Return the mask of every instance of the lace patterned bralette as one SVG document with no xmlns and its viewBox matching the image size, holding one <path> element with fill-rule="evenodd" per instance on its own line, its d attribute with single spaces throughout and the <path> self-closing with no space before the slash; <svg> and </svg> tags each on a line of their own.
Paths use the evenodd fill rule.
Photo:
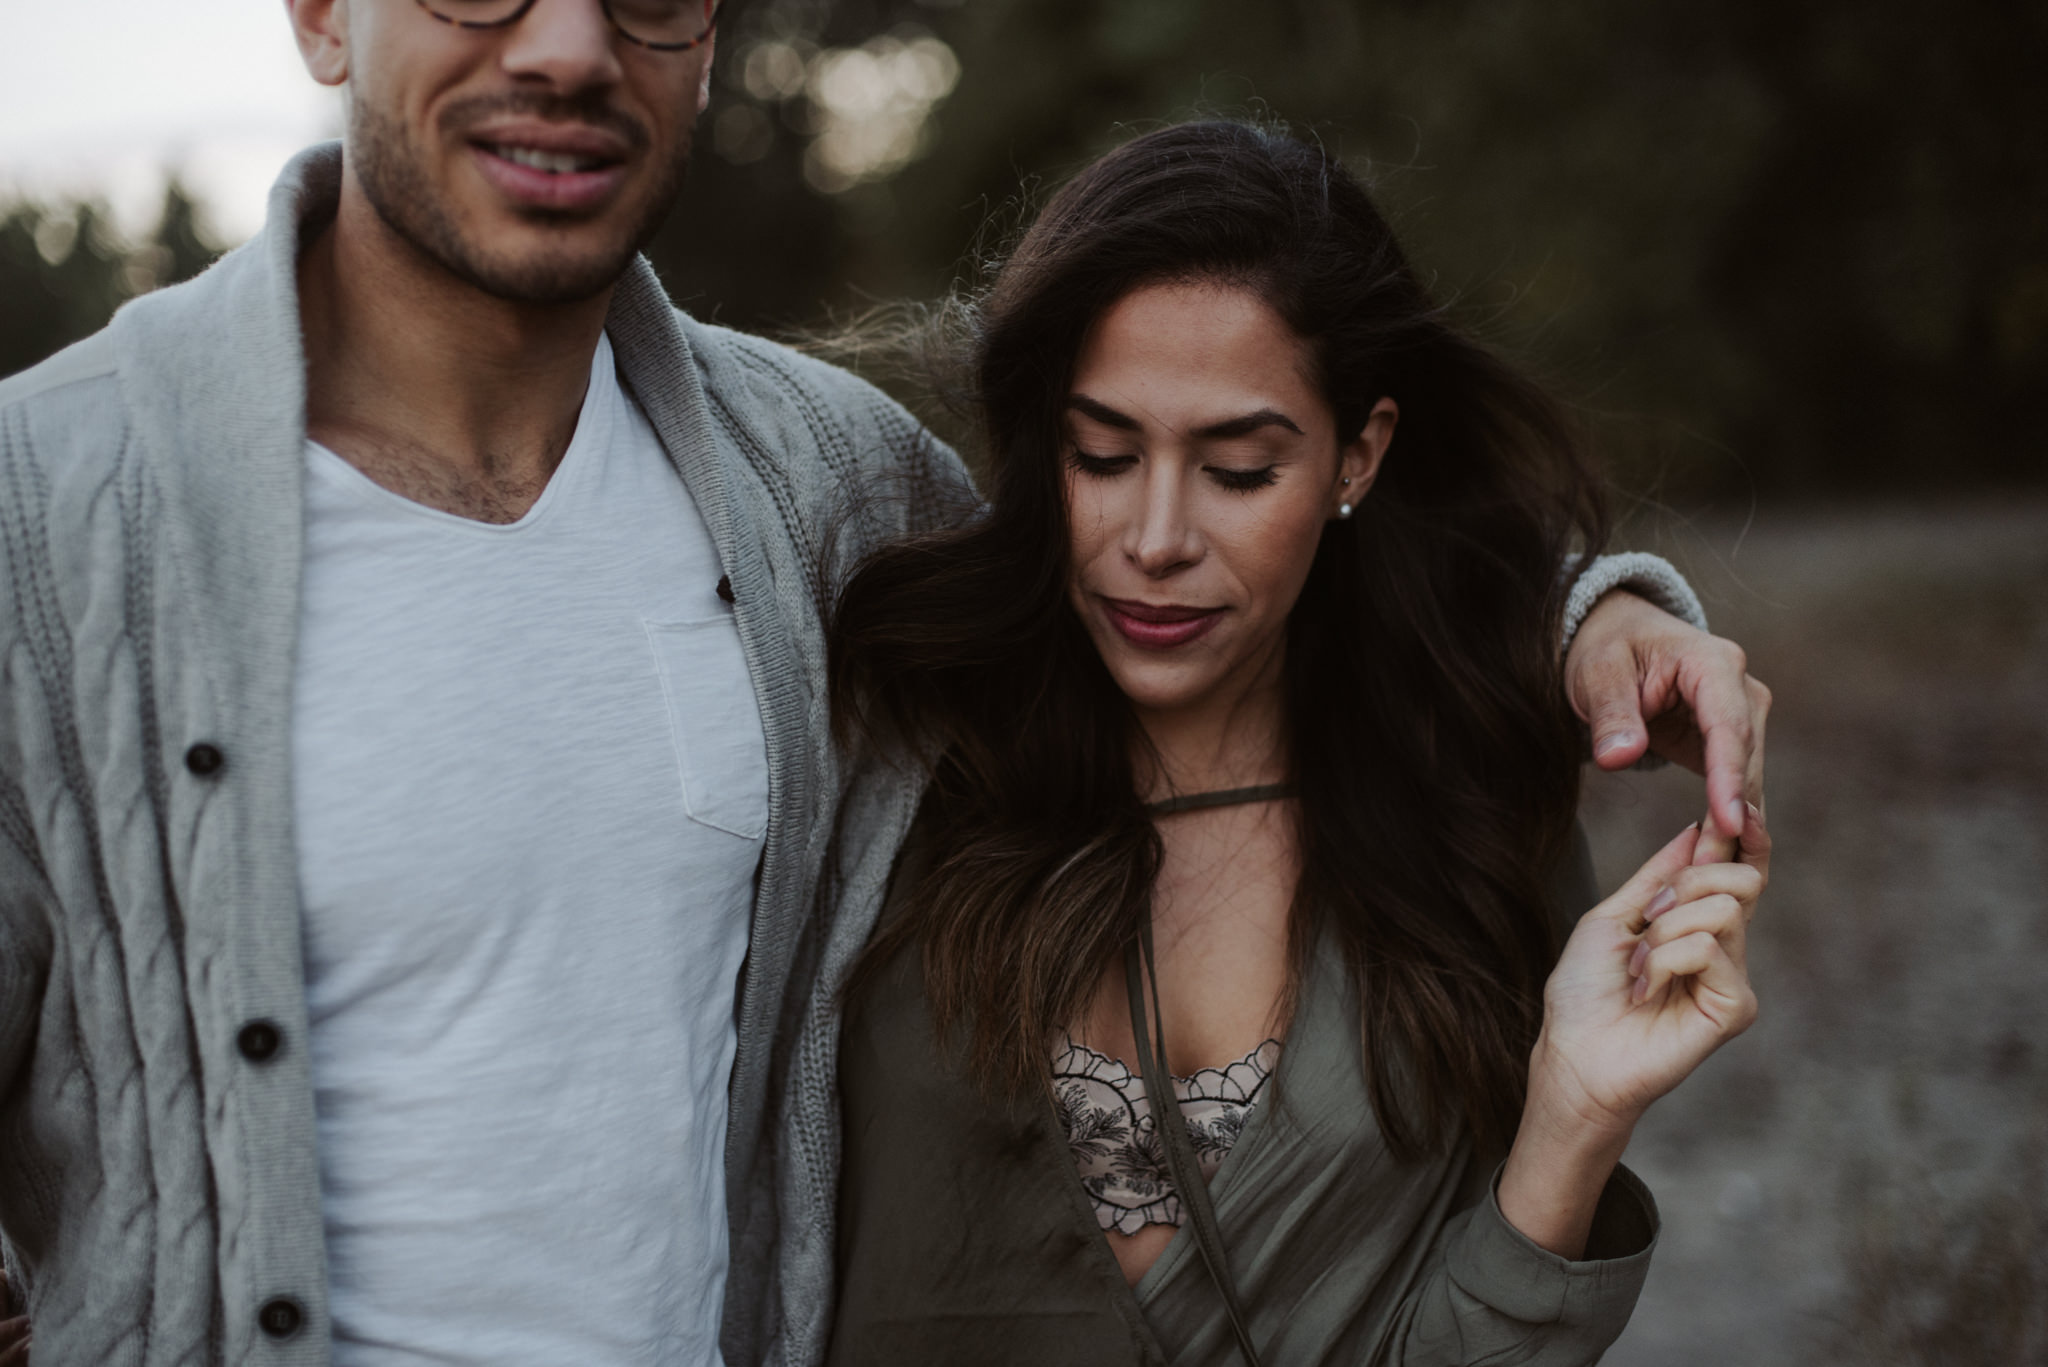
<svg viewBox="0 0 2048 1367">
<path fill-rule="evenodd" d="M 1142 1077 L 1119 1062 L 1068 1038 L 1052 1064 L 1057 1112 L 1100 1229 L 1131 1235 L 1150 1224 L 1180 1225 L 1183 1217 Z M 1239 1138 L 1251 1110 L 1275 1070 L 1281 1045 L 1270 1038 L 1240 1061 L 1172 1081 L 1203 1178 L 1210 1180 Z"/>
</svg>

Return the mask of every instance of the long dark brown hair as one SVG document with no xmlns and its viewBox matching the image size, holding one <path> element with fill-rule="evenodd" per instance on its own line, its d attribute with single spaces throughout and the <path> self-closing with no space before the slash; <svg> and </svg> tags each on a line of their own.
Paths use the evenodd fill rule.
<svg viewBox="0 0 2048 1367">
<path fill-rule="evenodd" d="M 1162 851 L 1134 782 L 1134 716 L 1066 600 L 1069 536 L 1063 498 L 1063 409 L 1085 330 L 1114 302 L 1142 284 L 1212 280 L 1254 290 L 1308 343 L 1342 438 L 1357 434 L 1380 396 L 1399 403 L 1399 427 L 1376 483 L 1351 520 L 1328 523 L 1288 629 L 1285 681 L 1289 755 L 1301 813 L 1295 968 L 1327 926 L 1359 981 L 1373 1110 L 1395 1152 L 1414 1155 L 1460 1130 L 1484 1146 L 1505 1147 L 1520 1112 L 1544 979 L 1556 950 L 1545 880 L 1570 839 L 1582 740 L 1563 698 L 1556 640 L 1569 556 L 1602 544 L 1606 511 L 1568 421 L 1544 393 L 1446 321 L 1361 184 L 1325 150 L 1268 127 L 1204 120 L 1143 134 L 1093 162 L 1053 196 L 970 307 L 973 396 L 989 464 L 989 505 L 967 523 L 884 549 L 859 568 L 840 597 L 831 636 L 831 689 L 838 722 L 935 758 L 926 814 L 934 859 L 863 962 L 869 968 L 916 943 L 939 1029 L 967 1026 L 972 1069 L 991 1086 L 1044 1086 L 1050 1041 L 1082 1012 L 1106 967 L 1140 931 Z"/>
</svg>

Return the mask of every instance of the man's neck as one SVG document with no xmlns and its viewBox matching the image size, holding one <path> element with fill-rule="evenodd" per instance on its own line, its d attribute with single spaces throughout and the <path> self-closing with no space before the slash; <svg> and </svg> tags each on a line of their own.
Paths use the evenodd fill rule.
<svg viewBox="0 0 2048 1367">
<path fill-rule="evenodd" d="M 301 253 L 298 276 L 308 371 L 308 434 L 389 490 L 429 506 L 484 522 L 514 522 L 539 499 L 574 434 L 611 293 L 567 304 L 539 305 L 499 299 L 457 276 L 394 232 L 372 208 L 351 175 L 345 177 L 336 221 Z"/>
</svg>

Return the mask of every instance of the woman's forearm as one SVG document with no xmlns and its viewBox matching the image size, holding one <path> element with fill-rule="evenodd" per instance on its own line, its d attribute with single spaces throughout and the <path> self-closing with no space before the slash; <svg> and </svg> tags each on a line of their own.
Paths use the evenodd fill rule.
<svg viewBox="0 0 2048 1367">
<path fill-rule="evenodd" d="M 1544 1057 L 1548 1041 L 1538 1040 L 1530 1076 L 1530 1088 L 1516 1137 L 1502 1172 L 1497 1197 L 1503 1218 L 1538 1246 L 1573 1262 L 1582 1259 L 1600 1198 L 1627 1145 L 1633 1126 L 1589 1119 L 1559 1095 Z"/>
</svg>

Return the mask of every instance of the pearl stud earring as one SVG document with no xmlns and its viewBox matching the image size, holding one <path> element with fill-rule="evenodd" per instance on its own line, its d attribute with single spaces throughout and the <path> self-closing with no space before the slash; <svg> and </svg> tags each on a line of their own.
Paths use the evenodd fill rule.
<svg viewBox="0 0 2048 1367">
<path fill-rule="evenodd" d="M 1350 518 L 1353 512 L 1353 505 L 1348 502 L 1339 505 L 1338 514 L 1339 518 Z"/>
</svg>

